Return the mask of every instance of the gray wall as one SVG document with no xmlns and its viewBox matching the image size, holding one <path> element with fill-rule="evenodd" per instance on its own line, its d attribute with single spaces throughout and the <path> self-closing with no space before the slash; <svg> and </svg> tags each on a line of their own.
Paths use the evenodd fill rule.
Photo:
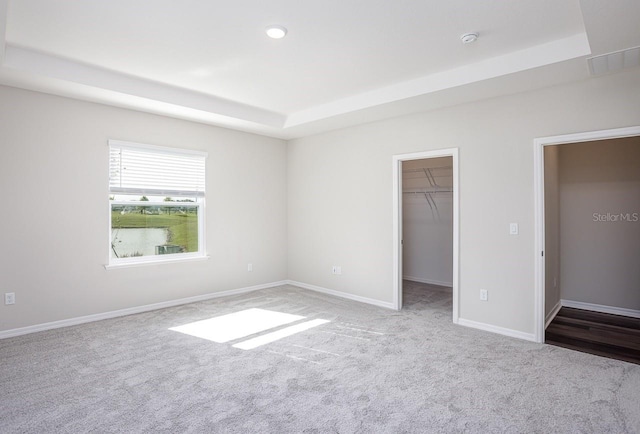
<svg viewBox="0 0 640 434">
<path fill-rule="evenodd" d="M 640 310 L 640 137 L 565 145 L 560 146 L 561 278 L 561 299 L 631 309 Z M 621 214 L 630 213 L 631 221 L 621 220 Z"/>
<path fill-rule="evenodd" d="M 453 203 L 452 196 L 439 194 L 434 199 L 438 208 L 439 217 L 433 215 L 424 197 L 406 197 L 403 202 L 403 272 L 404 278 L 439 285 L 452 286 L 453 240 Z"/>
<path fill-rule="evenodd" d="M 460 312 L 461 318 L 534 334 L 534 246 L 533 139 L 538 137 L 622 127 L 640 124 L 640 75 L 634 70 L 585 81 L 377 122 L 290 141 L 288 156 L 288 271 L 290 279 L 391 303 L 393 298 L 392 155 L 397 154 L 458 147 L 460 166 Z M 520 235 L 509 236 L 509 222 L 520 223 Z M 479 301 L 479 288 L 489 290 L 489 302 Z M 343 275 L 331 275 L 331 264 L 341 265 Z"/>
<path fill-rule="evenodd" d="M 545 217 L 545 316 L 549 315 L 561 299 L 560 294 L 560 207 L 559 160 L 560 150 L 561 146 L 546 146 L 544 149 L 544 175 Z"/>
<path fill-rule="evenodd" d="M 277 281 L 286 279 L 286 145 L 284 141 L 132 111 L 0 86 L 0 196 L 3 202 L 1 214 L 0 293 L 15 292 L 17 301 L 13 306 L 0 305 L 0 331 L 9 329 Z M 108 262 L 108 138 L 207 151 L 206 245 L 210 260 L 107 270 L 102 266 Z M 247 273 L 247 262 L 253 262 L 254 272 Z"/>
</svg>

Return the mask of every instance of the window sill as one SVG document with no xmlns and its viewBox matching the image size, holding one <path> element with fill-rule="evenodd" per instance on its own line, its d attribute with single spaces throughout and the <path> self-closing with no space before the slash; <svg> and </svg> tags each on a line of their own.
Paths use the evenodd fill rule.
<svg viewBox="0 0 640 434">
<path fill-rule="evenodd" d="M 145 266 L 163 264 L 168 263 L 191 262 L 201 261 L 208 260 L 211 256 L 205 255 L 201 256 L 182 258 L 156 259 L 145 261 L 128 262 L 124 263 L 108 264 L 104 265 L 104 269 L 108 270 L 124 268 L 141 267 Z"/>
</svg>

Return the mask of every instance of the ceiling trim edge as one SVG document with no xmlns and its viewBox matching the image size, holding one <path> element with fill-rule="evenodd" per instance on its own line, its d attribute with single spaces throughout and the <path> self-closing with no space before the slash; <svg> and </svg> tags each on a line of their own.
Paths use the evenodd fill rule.
<svg viewBox="0 0 640 434">
<path fill-rule="evenodd" d="M 471 64 L 378 89 L 297 112 L 288 116 L 284 128 L 292 127 L 351 112 L 460 86 L 552 64 L 592 54 L 586 33 L 581 33 L 573 36 L 504 55 L 495 57 Z"/>
<path fill-rule="evenodd" d="M 280 114 L 217 97 L 186 89 L 144 79 L 118 72 L 58 57 L 26 48 L 5 44 L 5 53 L 3 67 L 93 87 L 144 98 L 239 119 L 277 128 L 282 128 L 285 122 L 285 116 Z"/>
</svg>

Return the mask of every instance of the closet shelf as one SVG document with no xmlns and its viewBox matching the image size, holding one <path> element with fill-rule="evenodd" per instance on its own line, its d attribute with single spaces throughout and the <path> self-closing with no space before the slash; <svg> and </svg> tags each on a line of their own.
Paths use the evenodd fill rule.
<svg viewBox="0 0 640 434">
<path fill-rule="evenodd" d="M 412 190 L 414 189 L 411 189 L 407 190 L 403 190 L 403 194 L 421 194 L 419 195 L 426 194 L 447 193 L 453 193 L 453 189 L 418 189 Z"/>
</svg>

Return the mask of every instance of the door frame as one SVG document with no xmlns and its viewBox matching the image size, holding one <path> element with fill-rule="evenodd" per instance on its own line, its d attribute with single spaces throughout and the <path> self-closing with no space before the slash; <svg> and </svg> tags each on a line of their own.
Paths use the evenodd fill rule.
<svg viewBox="0 0 640 434">
<path fill-rule="evenodd" d="M 453 262 L 452 266 L 453 274 L 452 278 L 453 308 L 452 318 L 454 323 L 458 324 L 459 312 L 459 158 L 458 147 L 445 149 L 412 153 L 393 155 L 393 162 L 393 305 L 396 310 L 402 309 L 402 280 L 403 276 L 402 253 L 402 238 L 403 234 L 402 221 L 402 180 L 401 163 L 405 161 L 445 157 L 452 157 L 453 179 Z"/>
<path fill-rule="evenodd" d="M 538 138 L 534 139 L 534 207 L 535 217 L 534 238 L 535 276 L 534 280 L 535 290 L 534 324 L 535 328 L 535 341 L 541 343 L 545 342 L 545 260 L 544 256 L 545 246 L 545 229 L 544 222 L 545 218 L 544 199 L 544 147 L 549 146 L 629 137 L 640 136 L 640 126 L 630 127 L 602 130 L 554 136 Z"/>
</svg>

